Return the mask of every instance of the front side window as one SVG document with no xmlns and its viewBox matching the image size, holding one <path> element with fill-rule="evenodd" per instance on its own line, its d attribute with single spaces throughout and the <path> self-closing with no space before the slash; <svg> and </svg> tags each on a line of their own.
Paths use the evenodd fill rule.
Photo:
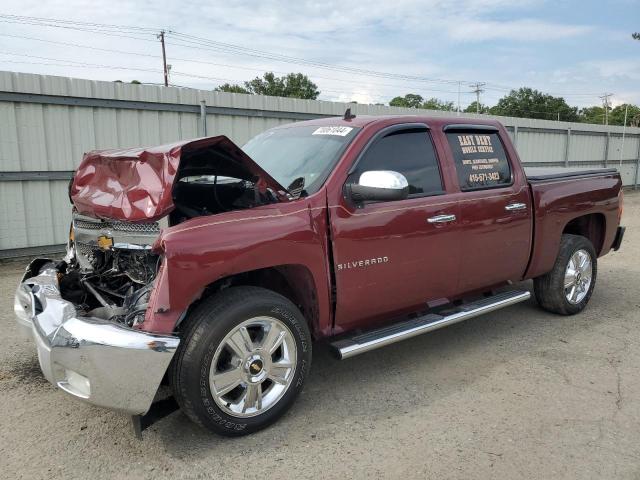
<svg viewBox="0 0 640 480">
<path fill-rule="evenodd" d="M 429 132 L 425 129 L 412 129 L 393 132 L 377 140 L 366 151 L 358 163 L 355 170 L 349 177 L 349 182 L 356 183 L 364 171 L 389 170 L 400 173 L 406 177 L 409 185 L 409 195 L 421 196 L 442 193 L 443 189 L 437 157 Z"/>
<path fill-rule="evenodd" d="M 464 191 L 505 186 L 511 184 L 511 170 L 501 141 L 497 133 L 477 132 L 469 131 L 447 133 L 447 138 L 452 152 L 460 187 Z"/>
</svg>

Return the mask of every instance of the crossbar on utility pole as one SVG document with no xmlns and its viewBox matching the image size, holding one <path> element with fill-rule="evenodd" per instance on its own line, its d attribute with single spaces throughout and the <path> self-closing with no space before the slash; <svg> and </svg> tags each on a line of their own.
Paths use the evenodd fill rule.
<svg viewBox="0 0 640 480">
<path fill-rule="evenodd" d="M 476 113 L 479 114 L 480 112 L 480 94 L 484 91 L 482 88 L 486 83 L 477 82 L 477 83 L 471 85 L 476 88 L 471 92 L 477 93 L 476 94 Z"/>
<path fill-rule="evenodd" d="M 165 32 L 163 29 L 157 37 L 159 38 L 159 39 L 161 43 L 163 62 L 164 84 L 165 87 L 169 86 L 168 85 L 168 71 L 166 58 L 165 41 Z"/>
<path fill-rule="evenodd" d="M 603 123 L 608 126 L 608 116 L 610 104 L 609 98 L 614 95 L 612 94 L 614 93 L 604 93 L 603 95 L 599 97 L 603 100 L 603 105 L 605 110 L 604 115 Z"/>
</svg>

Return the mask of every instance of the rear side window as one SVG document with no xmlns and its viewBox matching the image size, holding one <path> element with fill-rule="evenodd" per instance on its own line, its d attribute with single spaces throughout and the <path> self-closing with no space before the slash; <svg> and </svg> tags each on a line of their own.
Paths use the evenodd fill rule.
<svg viewBox="0 0 640 480">
<path fill-rule="evenodd" d="M 452 153 L 461 190 L 473 190 L 503 186 L 511 184 L 511 170 L 501 141 L 497 133 L 477 132 L 457 132 L 446 134 Z"/>
<path fill-rule="evenodd" d="M 428 130 L 417 130 L 413 129 L 393 132 L 377 140 L 366 151 L 358 163 L 355 170 L 350 176 L 349 182 L 357 183 L 362 173 L 366 171 L 381 170 L 390 170 L 398 172 L 405 176 L 409 185 L 409 195 L 426 195 L 442 193 L 443 189 L 440 172 L 435 150 Z"/>
</svg>

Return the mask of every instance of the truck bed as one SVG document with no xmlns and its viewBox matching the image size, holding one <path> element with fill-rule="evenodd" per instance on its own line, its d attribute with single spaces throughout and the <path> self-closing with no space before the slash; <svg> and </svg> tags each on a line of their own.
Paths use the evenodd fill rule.
<svg viewBox="0 0 640 480">
<path fill-rule="evenodd" d="M 586 177 L 607 174 L 614 174 L 618 171 L 614 168 L 595 168 L 563 167 L 524 167 L 525 172 L 527 179 L 530 183 L 562 179 L 576 177 Z"/>
</svg>

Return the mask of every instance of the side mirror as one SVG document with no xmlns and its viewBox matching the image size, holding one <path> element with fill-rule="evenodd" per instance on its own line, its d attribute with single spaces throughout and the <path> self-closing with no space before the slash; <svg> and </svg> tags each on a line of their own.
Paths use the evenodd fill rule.
<svg viewBox="0 0 640 480">
<path fill-rule="evenodd" d="M 401 200 L 407 198 L 409 191 L 408 182 L 404 175 L 394 171 L 389 171 L 382 170 L 378 171 L 367 171 L 362 173 L 357 183 L 347 184 L 347 193 L 354 202 L 359 203 L 366 201 L 386 201 Z"/>
</svg>

